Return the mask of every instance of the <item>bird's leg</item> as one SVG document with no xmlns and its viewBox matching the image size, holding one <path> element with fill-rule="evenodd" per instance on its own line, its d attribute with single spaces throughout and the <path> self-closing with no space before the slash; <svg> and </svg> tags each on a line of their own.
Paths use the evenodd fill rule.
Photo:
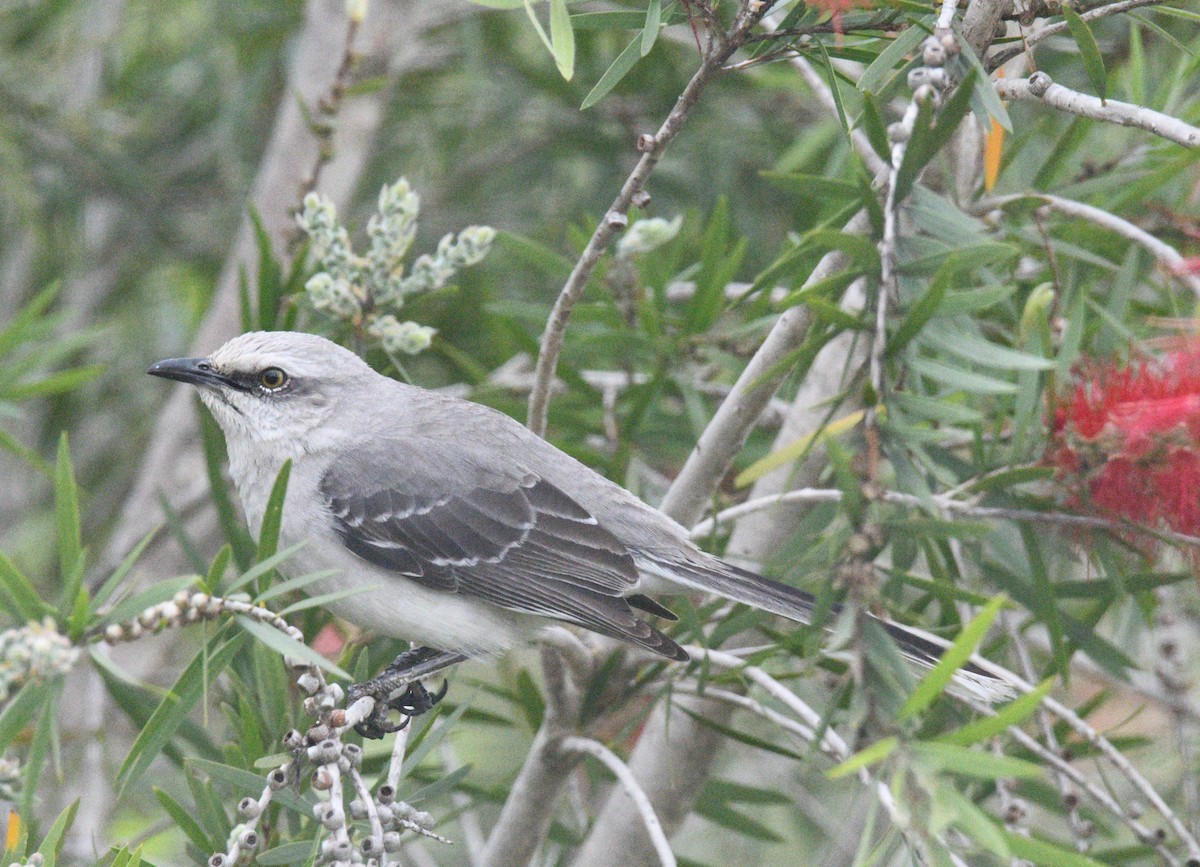
<svg viewBox="0 0 1200 867">
<path fill-rule="evenodd" d="M 403 728 L 413 716 L 430 711 L 446 694 L 449 685 L 445 681 L 437 694 L 432 694 L 422 685 L 421 680 L 465 660 L 464 655 L 440 651 L 429 647 L 415 647 L 401 654 L 382 672 L 370 680 L 350 687 L 348 693 L 350 703 L 368 695 L 375 699 L 375 707 L 370 717 L 355 726 L 356 731 L 364 737 L 377 739 Z M 394 710 L 403 715 L 399 723 L 389 722 L 388 713 Z"/>
</svg>

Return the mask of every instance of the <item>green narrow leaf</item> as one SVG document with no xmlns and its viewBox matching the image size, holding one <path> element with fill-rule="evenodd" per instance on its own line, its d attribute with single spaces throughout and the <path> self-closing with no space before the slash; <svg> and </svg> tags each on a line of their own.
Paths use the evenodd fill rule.
<svg viewBox="0 0 1200 867">
<path fill-rule="evenodd" d="M 66 833 L 74 821 L 79 805 L 79 799 L 76 799 L 60 814 L 53 824 L 40 845 L 37 852 L 43 856 L 46 867 L 54 867 L 63 845 Z"/>
<path fill-rule="evenodd" d="M 641 33 L 632 40 L 607 69 L 593 88 L 584 99 L 580 107 L 581 111 L 587 110 L 610 92 L 631 69 L 641 57 L 640 49 L 641 39 Z"/>
<path fill-rule="evenodd" d="M 0 447 L 23 459 L 38 471 L 49 477 L 53 477 L 53 468 L 36 452 L 22 444 L 6 431 L 0 430 Z"/>
<path fill-rule="evenodd" d="M 973 749 L 941 741 L 931 742 L 916 742 L 909 745 L 914 756 L 938 770 L 979 779 L 992 780 L 1004 778 L 1032 778 L 1040 776 L 1043 772 L 1042 766 L 1035 762 L 981 750 Z"/>
<path fill-rule="evenodd" d="M 640 53 L 643 57 L 647 55 L 653 47 L 658 37 L 661 25 L 661 0 L 650 0 L 647 10 L 645 22 L 642 32 L 640 48 Z"/>
<path fill-rule="evenodd" d="M 1006 862 L 1011 861 L 1011 854 L 1005 838 L 999 825 L 970 799 L 962 794 L 953 785 L 936 785 L 931 793 L 934 804 L 933 815 L 943 817 L 933 819 L 936 824 L 947 820 L 977 844 Z"/>
<path fill-rule="evenodd" d="M 78 492 L 72 468 L 67 432 L 63 431 L 60 438 L 55 471 L 55 507 L 60 568 L 64 584 L 60 607 L 66 614 L 74 604 L 82 578 L 82 571 L 78 568 L 82 555 L 82 543 Z"/>
<path fill-rule="evenodd" d="M 515 702 L 522 711 L 525 717 L 530 730 L 536 732 L 540 727 L 545 711 L 545 702 L 537 686 L 528 671 L 522 668 L 517 673 L 514 691 Z"/>
<path fill-rule="evenodd" d="M 161 530 L 163 526 L 159 525 L 148 532 L 130 551 L 112 573 L 96 591 L 93 597 L 93 604 L 98 607 L 104 603 L 120 585 L 127 576 L 148 545 Z"/>
<path fill-rule="evenodd" d="M 243 647 L 247 639 L 245 634 L 236 634 L 218 646 L 220 635 L 214 637 L 196 654 L 138 734 L 116 777 L 118 797 L 144 773 L 179 727 L 181 723 L 211 682 L 221 673 Z"/>
<path fill-rule="evenodd" d="M 949 284 L 948 273 L 942 269 L 919 299 L 910 306 L 904 318 L 886 345 L 886 353 L 893 357 L 913 339 L 937 313 L 947 295 Z"/>
<path fill-rule="evenodd" d="M 256 208 L 251 204 L 248 209 L 248 214 L 251 220 L 258 252 L 258 303 L 254 318 L 256 329 L 266 331 L 274 330 L 278 314 L 282 283 L 282 270 L 271 241 L 271 236 Z"/>
<path fill-rule="evenodd" d="M 899 739 L 893 736 L 878 741 L 855 754 L 845 761 L 826 771 L 826 776 L 830 779 L 838 779 L 852 774 L 863 768 L 883 760 L 893 753 L 899 745 Z"/>
<path fill-rule="evenodd" d="M 452 730 L 454 726 L 468 710 L 469 705 L 465 702 L 460 705 L 435 728 L 431 724 L 423 730 L 416 744 L 410 750 L 403 763 L 401 773 L 402 777 L 407 777 L 424 759 Z"/>
<path fill-rule="evenodd" d="M 44 321 L 43 316 L 59 292 L 61 284 L 55 282 L 43 289 L 26 304 L 0 332 L 0 356 L 9 354 L 15 347 L 30 339 L 29 330 L 40 321 Z"/>
<path fill-rule="evenodd" d="M 45 616 L 54 614 L 56 609 L 42 600 L 30 581 L 6 555 L 0 552 L 0 600 L 3 604 L 3 610 L 13 616 L 16 621 L 40 620 Z"/>
<path fill-rule="evenodd" d="M 351 677 L 348 673 L 305 644 L 294 639 L 273 627 L 243 615 L 238 615 L 236 619 L 241 627 L 266 646 L 286 657 L 297 659 L 319 667 L 337 677 L 350 681 Z"/>
<path fill-rule="evenodd" d="M 266 574 L 293 555 L 306 544 L 304 540 L 260 561 L 245 572 L 222 588 L 222 593 L 227 595 L 244 587 L 260 577 Z M 266 591 L 264 589 L 257 598 L 265 598 Z"/>
<path fill-rule="evenodd" d="M 886 126 L 877 96 L 868 91 L 863 91 L 863 103 L 858 126 L 865 132 L 872 147 L 881 158 L 890 162 L 890 143 L 887 137 Z"/>
<path fill-rule="evenodd" d="M 819 49 L 828 81 L 829 90 L 834 103 L 838 119 L 844 133 L 848 133 L 850 126 L 841 95 L 837 76 L 825 47 L 825 43 L 821 40 L 816 40 L 816 44 Z"/>
<path fill-rule="evenodd" d="M 895 200 L 898 204 L 908 195 L 924 167 L 942 150 L 970 108 L 972 91 L 977 73 L 972 69 L 965 78 L 954 90 L 940 111 L 936 111 L 928 100 L 919 106 L 918 114 L 902 160 L 895 176 Z"/>
<path fill-rule="evenodd" d="M 276 583 L 256 597 L 256 603 L 260 604 L 278 596 L 294 591 L 299 591 L 317 581 L 338 574 L 340 570 L 334 569 L 328 569 L 306 574 L 282 581 Z M 352 588 L 351 596 L 359 592 L 359 588 Z"/>
<path fill-rule="evenodd" d="M 553 55 L 554 51 L 551 41 L 533 8 L 533 3 L 529 0 L 523 0 L 524 9 L 537 34 L 548 51 Z"/>
<path fill-rule="evenodd" d="M 223 438 L 218 426 L 208 411 L 198 410 L 202 443 L 211 494 L 221 527 L 232 549 L 239 567 L 244 570 L 254 562 L 255 548 L 254 542 L 238 515 L 228 491 L 221 469 L 224 457 Z"/>
<path fill-rule="evenodd" d="M 70 391 L 98 376 L 104 369 L 102 365 L 91 365 L 52 373 L 35 380 L 22 383 L 5 388 L 5 395 L 9 400 L 18 401 L 34 397 L 61 393 Z"/>
<path fill-rule="evenodd" d="M 160 492 L 158 498 L 159 504 L 166 519 L 166 525 L 184 553 L 187 559 L 195 572 L 200 573 L 205 571 L 206 566 L 188 532 L 183 518 L 166 497 Z"/>
<path fill-rule="evenodd" d="M 232 549 L 227 543 L 217 552 L 207 573 L 204 585 L 208 592 L 217 593 L 232 558 Z"/>
<path fill-rule="evenodd" d="M 1012 123 L 1003 102 L 999 96 L 988 72 L 966 40 L 959 40 L 961 55 L 970 65 L 975 73 L 975 83 L 972 98 L 973 107 L 985 122 L 988 117 L 994 118 L 1008 134 L 1013 132 Z"/>
<path fill-rule="evenodd" d="M 1058 362 L 1039 355 L 995 344 L 971 334 L 940 326 L 927 330 L 923 338 L 924 343 L 947 353 L 983 366 L 1004 370 L 1021 371 L 1041 371 L 1053 369 Z"/>
<path fill-rule="evenodd" d="M 246 332 L 255 330 L 254 316 L 250 299 L 249 281 L 244 263 L 238 263 L 238 289 L 239 307 L 242 331 Z"/>
<path fill-rule="evenodd" d="M 864 418 L 864 411 L 860 410 L 831 421 L 820 428 L 785 445 L 752 464 L 736 477 L 735 484 L 739 487 L 748 486 L 776 468 L 790 464 L 808 452 L 815 444 L 840 435 L 856 427 Z"/>
<path fill-rule="evenodd" d="M 1072 37 L 1078 46 L 1085 69 L 1100 100 L 1105 103 L 1107 89 L 1107 74 L 1101 52 L 1091 29 L 1078 13 L 1068 5 L 1063 4 L 1062 13 Z"/>
<path fill-rule="evenodd" d="M 764 739 L 751 735 L 731 726 L 721 724 L 699 714 L 682 705 L 676 705 L 677 709 L 681 710 L 700 725 L 709 728 L 738 743 L 801 762 L 806 761 L 806 757 L 793 751 Z"/>
<path fill-rule="evenodd" d="M 964 627 L 952 645 L 943 654 L 932 670 L 921 680 L 898 714 L 900 720 L 909 719 L 927 708 L 942 692 L 953 677 L 954 673 L 966 663 L 987 632 L 996 616 L 1007 601 L 1007 597 L 1003 594 L 993 597 L 986 607 Z"/>
<path fill-rule="evenodd" d="M 1031 692 L 1021 696 L 1008 704 L 993 716 L 986 716 L 950 732 L 940 735 L 936 741 L 965 746 L 980 742 L 1003 733 L 1008 727 L 1020 724 L 1034 712 L 1042 700 L 1050 691 L 1054 684 L 1054 678 L 1048 678 L 1041 683 Z"/>
<path fill-rule="evenodd" d="M 1104 863 L 1090 858 L 1071 849 L 1033 836 L 1025 836 L 1002 828 L 1010 849 L 1014 856 L 1036 864 L 1055 865 L 1055 867 L 1104 867 Z"/>
<path fill-rule="evenodd" d="M 277 550 L 285 498 L 292 465 L 290 457 L 283 464 L 275 480 L 264 511 L 258 547 L 258 559 L 261 561 L 273 556 Z"/>
<path fill-rule="evenodd" d="M 39 713 L 50 696 L 50 691 L 45 680 L 32 680 L 25 683 L 13 697 L 7 701 L 0 713 L 0 751 L 8 747 L 22 732 Z"/>
<path fill-rule="evenodd" d="M 47 759 L 51 753 L 55 753 L 55 765 L 59 765 L 57 750 L 60 698 L 67 679 L 63 676 L 58 676 L 44 683 L 44 696 L 39 715 L 32 725 L 32 737 L 25 751 L 25 764 L 22 770 L 22 789 L 20 797 L 19 816 L 32 816 L 34 804 L 41 790 L 40 781 Z"/>
<path fill-rule="evenodd" d="M 1134 25 L 1129 28 L 1129 94 L 1133 103 L 1139 105 L 1147 105 L 1146 74 L 1148 67 L 1146 61 L 1141 30 L 1138 26 Z"/>
<path fill-rule="evenodd" d="M 406 797 L 406 801 L 415 804 L 438 796 L 445 792 L 454 790 L 458 785 L 471 771 L 472 766 L 468 764 L 459 767 L 450 773 L 438 776 L 435 781 L 414 791 Z"/>
<path fill-rule="evenodd" d="M 279 611 L 279 616 L 284 617 L 296 612 L 310 609 L 316 607 L 326 607 L 333 602 L 376 589 L 380 585 L 369 585 L 362 587 L 345 589 L 324 594 L 309 596 L 294 603 Z"/>
<path fill-rule="evenodd" d="M 1015 394 L 1018 390 L 1018 386 L 1010 382 L 990 377 L 927 358 L 915 358 L 910 361 L 910 368 L 922 375 L 948 386 L 952 389 L 969 393 L 993 395 Z"/>
<path fill-rule="evenodd" d="M 915 52 L 920 44 L 930 33 L 929 25 L 932 17 L 914 23 L 899 33 L 870 64 L 859 79 L 857 88 L 866 93 L 878 94 L 887 80 L 892 77 L 896 69 L 907 56 Z"/>
<path fill-rule="evenodd" d="M 574 33 L 565 0 L 550 0 L 550 31 L 551 51 L 558 69 L 564 80 L 570 81 L 574 75 L 575 55 Z"/>
<path fill-rule="evenodd" d="M 189 839 L 199 848 L 206 851 L 210 850 L 214 841 L 211 841 L 187 809 L 158 786 L 153 786 L 152 791 L 162 807 L 170 816 Z"/>
</svg>

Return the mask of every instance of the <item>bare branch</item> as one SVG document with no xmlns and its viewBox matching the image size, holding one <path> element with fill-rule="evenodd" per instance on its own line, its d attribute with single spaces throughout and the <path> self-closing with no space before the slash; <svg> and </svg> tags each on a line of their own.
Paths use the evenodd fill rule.
<svg viewBox="0 0 1200 867">
<path fill-rule="evenodd" d="M 684 523 L 694 520 L 705 506 L 717 481 L 724 473 L 790 368 L 783 362 L 802 343 L 811 323 L 811 316 L 806 306 L 788 308 L 779 318 L 764 342 L 743 371 L 732 390 L 704 431 L 661 505 L 662 511 Z"/>
<path fill-rule="evenodd" d="M 665 867 L 675 867 L 676 860 L 662 827 L 647 796 L 628 766 L 614 753 L 598 741 L 588 738 L 573 736 L 562 740 L 562 750 L 581 753 L 597 758 L 614 774 L 633 802 L 653 843 L 661 864 Z"/>
<path fill-rule="evenodd" d="M 575 684 L 571 682 L 559 651 L 544 644 L 540 650 L 546 685 L 546 707 L 542 722 L 479 860 L 490 867 L 526 867 L 532 860 L 551 823 L 570 773 L 580 758 L 579 753 L 564 752 L 561 747 L 563 738 L 571 735 L 579 713 L 581 696 Z"/>
<path fill-rule="evenodd" d="M 1010 13 L 1013 4 L 1011 0 L 971 0 L 963 17 L 962 34 L 966 42 L 978 57 L 982 57 L 994 39 L 998 28 L 1004 17 Z"/>
<path fill-rule="evenodd" d="M 988 70 L 995 70 L 1007 62 L 1048 38 L 1067 31 L 1066 21 L 1060 21 L 1045 26 L 1026 36 L 1021 43 L 999 47 L 987 57 Z M 1142 7 L 1162 4 L 1168 0 L 1121 0 L 1117 2 L 1096 7 L 1080 12 L 1080 16 L 1085 22 L 1089 22 Z"/>
<path fill-rule="evenodd" d="M 700 67 L 688 83 L 658 131 L 639 140 L 642 156 L 588 242 L 555 302 L 542 337 L 535 373 L 535 383 L 529 397 L 527 426 L 540 436 L 545 432 L 550 392 L 569 319 L 593 272 L 614 236 L 626 226 L 630 207 L 669 145 L 679 133 L 704 90 L 721 69 L 722 64 L 743 44 L 751 28 L 766 10 L 766 4 L 743 4 L 734 28 L 717 41 L 714 49 L 706 52 Z"/>
<path fill-rule="evenodd" d="M 791 370 L 784 364 L 788 355 L 800 346 L 807 334 L 811 319 L 806 308 L 792 307 L 782 314 L 701 436 L 660 506 L 662 511 L 686 525 L 698 519 L 718 482 L 776 390 Z M 831 251 L 820 260 L 804 285 L 812 285 L 832 275 L 844 266 L 846 260 L 842 251 Z M 854 233 L 865 231 L 869 226 L 869 218 L 860 211 L 845 225 L 844 231 Z"/>
<path fill-rule="evenodd" d="M 1144 825 L 1131 815 L 1103 788 L 1091 782 L 1077 769 L 1054 751 L 1046 747 L 1018 727 L 1014 726 L 1008 729 L 1008 734 L 1058 774 L 1074 783 L 1117 819 L 1128 826 L 1141 842 L 1155 849 L 1168 865 L 1180 865 L 1179 860 L 1166 849 L 1160 835 Z M 981 708 L 976 708 L 982 713 L 987 713 Z"/>
<path fill-rule="evenodd" d="M 1167 273 L 1185 283 L 1200 298 L 1200 275 L 1187 274 L 1175 267 L 1184 261 L 1184 257 L 1173 247 L 1131 222 L 1103 209 L 1077 201 L 1045 193 L 1022 193 L 987 199 L 979 205 L 981 210 L 1003 207 L 1018 201 L 1032 199 L 1041 201 L 1054 210 L 1067 215 L 1087 220 L 1116 233 L 1143 247 L 1164 265 Z"/>
<path fill-rule="evenodd" d="M 734 710 L 731 704 L 676 694 L 671 701 L 660 702 L 650 717 L 629 760 L 630 769 L 646 793 L 668 837 L 681 825 L 711 772 L 725 739 L 715 727 L 698 721 L 697 717 L 719 725 L 728 723 Z M 655 850 L 630 800 L 616 793 L 609 796 L 571 867 L 611 867 L 616 852 L 623 867 L 644 867 L 655 863 Z"/>
<path fill-rule="evenodd" d="M 1181 120 L 1146 107 L 1111 99 L 1103 100 L 1097 97 L 1075 91 L 1052 82 L 1048 74 L 1038 71 L 1026 79 L 1000 79 L 995 82 L 997 93 L 1003 99 L 1041 102 L 1054 108 L 1074 115 L 1129 127 L 1139 128 L 1176 143 L 1189 147 L 1200 145 L 1200 129 Z"/>
</svg>

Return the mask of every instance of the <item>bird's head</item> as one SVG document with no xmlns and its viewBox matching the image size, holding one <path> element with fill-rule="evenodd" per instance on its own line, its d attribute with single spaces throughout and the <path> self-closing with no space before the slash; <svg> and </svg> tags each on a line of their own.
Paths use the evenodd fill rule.
<svg viewBox="0 0 1200 867">
<path fill-rule="evenodd" d="M 380 376 L 353 353 L 319 336 L 293 332 L 251 332 L 234 338 L 207 357 L 168 359 L 150 366 L 149 374 L 198 386 L 200 395 L 229 439 L 263 442 L 286 438 L 295 440 L 322 425 L 335 411 L 340 402 Z"/>
</svg>

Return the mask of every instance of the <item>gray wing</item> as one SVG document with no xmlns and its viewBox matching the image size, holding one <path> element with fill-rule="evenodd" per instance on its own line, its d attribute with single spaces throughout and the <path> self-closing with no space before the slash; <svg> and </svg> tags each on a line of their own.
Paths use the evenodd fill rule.
<svg viewBox="0 0 1200 867">
<path fill-rule="evenodd" d="M 444 467 L 404 443 L 395 441 L 343 456 L 328 468 L 319 487 L 345 547 L 368 562 L 433 589 L 472 596 L 503 608 L 564 621 L 640 645 L 674 659 L 688 659 L 686 653 L 670 639 L 634 615 L 630 603 L 659 613 L 664 610 L 638 596 L 627 598 L 640 579 L 635 563 L 627 548 L 578 503 L 535 473 L 473 470 L 465 461 Z"/>
</svg>

